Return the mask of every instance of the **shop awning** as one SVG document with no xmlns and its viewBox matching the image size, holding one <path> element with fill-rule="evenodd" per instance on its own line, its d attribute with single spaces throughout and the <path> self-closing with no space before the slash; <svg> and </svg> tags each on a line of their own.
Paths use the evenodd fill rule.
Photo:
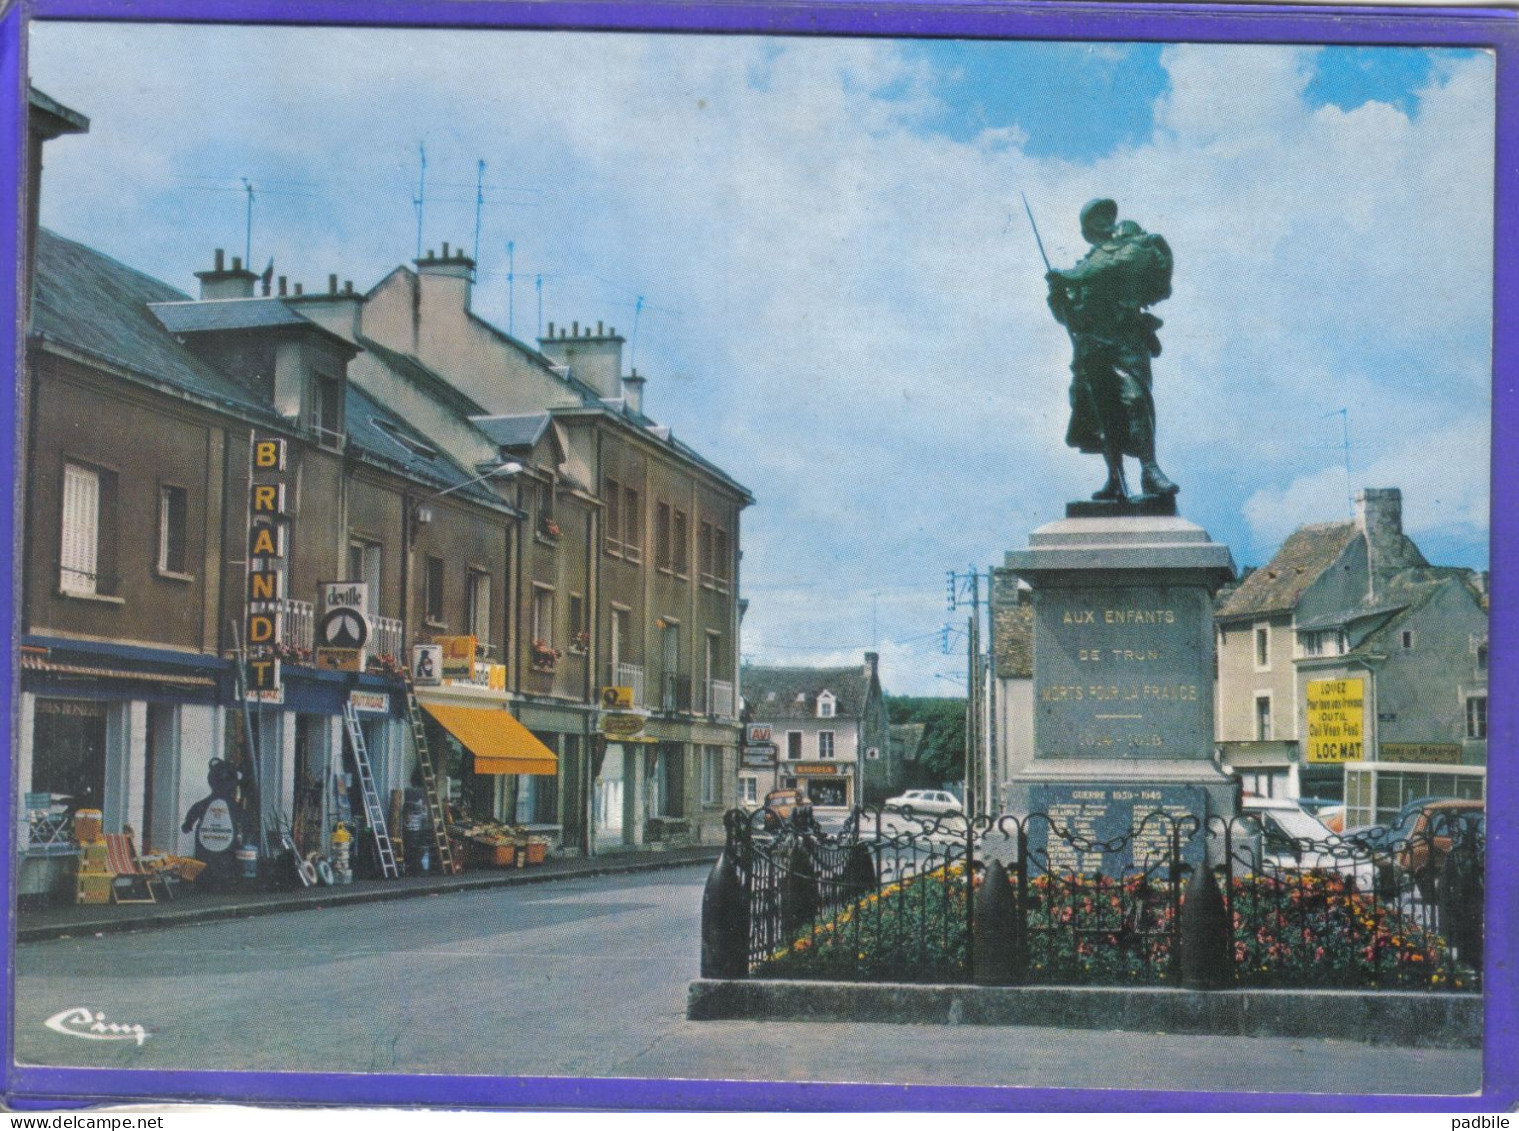
<svg viewBox="0 0 1519 1131">
<path fill-rule="evenodd" d="M 466 748 L 473 754 L 476 774 L 510 774 L 557 775 L 557 756 L 506 710 L 424 702 L 420 705 Z"/>
</svg>

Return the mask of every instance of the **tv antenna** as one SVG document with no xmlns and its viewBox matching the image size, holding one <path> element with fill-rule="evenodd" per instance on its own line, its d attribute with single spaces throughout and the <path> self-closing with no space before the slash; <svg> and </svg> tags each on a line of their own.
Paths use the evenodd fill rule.
<svg viewBox="0 0 1519 1131">
<path fill-rule="evenodd" d="M 486 167 L 485 159 L 479 159 L 477 169 L 477 183 L 476 188 L 474 246 L 472 258 L 478 266 L 479 256 L 481 217 L 483 206 L 483 180 Z"/>
<path fill-rule="evenodd" d="M 1347 513 L 1350 517 L 1354 518 L 1354 493 L 1351 469 L 1351 445 L 1348 430 L 1348 407 L 1343 407 L 1325 414 L 1326 418 L 1331 416 L 1338 415 L 1342 417 L 1342 448 L 1346 481 Z"/>
<path fill-rule="evenodd" d="M 251 270 L 251 235 L 252 215 L 255 196 L 254 186 L 248 178 L 242 177 L 241 181 L 247 196 L 246 209 L 245 242 L 245 250 L 244 263 L 249 264 Z"/>
<path fill-rule="evenodd" d="M 425 143 L 419 142 L 419 177 L 417 191 L 413 198 L 417 224 L 416 233 L 416 247 L 415 258 L 420 259 L 422 254 L 422 240 L 425 197 L 426 162 Z"/>
</svg>

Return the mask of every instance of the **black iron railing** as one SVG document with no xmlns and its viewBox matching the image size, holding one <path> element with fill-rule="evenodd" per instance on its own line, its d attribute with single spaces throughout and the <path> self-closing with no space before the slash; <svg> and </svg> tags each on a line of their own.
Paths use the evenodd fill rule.
<svg viewBox="0 0 1519 1131">
<path fill-rule="evenodd" d="M 728 813 L 725 851 L 709 881 L 704 908 L 703 973 L 719 977 L 1009 984 L 1146 984 L 1391 987 L 1462 990 L 1480 985 L 1485 827 L 1479 814 L 1433 814 L 1416 835 L 1396 840 L 1381 830 L 1360 838 L 1275 839 L 1255 815 L 1206 819 L 1169 810 L 1139 815 L 1127 831 L 1104 841 L 1085 836 L 1048 814 L 926 817 L 856 809 L 841 829 L 827 833 L 809 818 L 780 820 L 765 811 Z"/>
</svg>

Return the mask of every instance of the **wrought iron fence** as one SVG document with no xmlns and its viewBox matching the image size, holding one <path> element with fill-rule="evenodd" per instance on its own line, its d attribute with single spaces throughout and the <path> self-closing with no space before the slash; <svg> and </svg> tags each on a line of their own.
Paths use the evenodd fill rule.
<svg viewBox="0 0 1519 1131">
<path fill-rule="evenodd" d="M 767 810 L 728 813 L 725 851 L 709 880 L 703 911 L 703 971 L 716 977 L 1009 984 L 1162 984 L 1475 989 L 1480 983 L 1485 825 L 1480 814 L 1429 812 L 1412 833 L 1376 829 L 1356 837 L 1290 837 L 1251 812 L 1228 820 L 1160 810 L 1139 816 L 1122 835 L 1096 840 L 1049 814 L 927 817 L 856 809 L 841 829 L 826 833 L 807 816 L 783 820 Z"/>
</svg>

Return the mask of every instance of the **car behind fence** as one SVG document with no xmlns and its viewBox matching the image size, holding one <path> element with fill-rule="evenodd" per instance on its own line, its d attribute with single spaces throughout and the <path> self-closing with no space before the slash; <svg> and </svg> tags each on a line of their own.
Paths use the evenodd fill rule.
<svg viewBox="0 0 1519 1131">
<path fill-rule="evenodd" d="M 1473 990 L 1480 987 L 1486 825 L 1478 814 L 1441 814 L 1411 839 L 1273 838 L 1253 814 L 1226 819 L 1159 810 L 1136 818 L 1124 834 L 1099 840 L 1048 814 L 928 818 L 855 809 L 841 832 L 829 835 L 807 821 L 770 826 L 740 809 L 726 815 L 726 845 L 703 894 L 703 977 L 985 984 L 1178 984 L 1198 988 L 1245 986 Z"/>
</svg>

